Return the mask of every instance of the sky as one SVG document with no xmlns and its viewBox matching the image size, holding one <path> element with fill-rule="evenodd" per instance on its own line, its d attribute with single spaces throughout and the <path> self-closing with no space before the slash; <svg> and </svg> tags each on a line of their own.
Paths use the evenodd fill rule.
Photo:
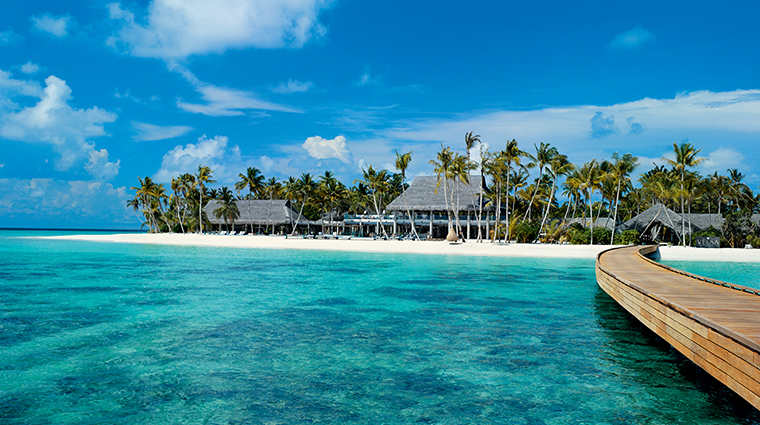
<svg viewBox="0 0 760 425">
<path fill-rule="evenodd" d="M 218 186 L 231 186 L 248 167 L 258 167 L 266 177 L 284 178 L 330 171 L 349 186 L 368 165 L 393 171 L 395 152 L 413 152 L 408 176 L 433 174 L 429 163 L 443 143 L 464 153 L 464 133 L 474 131 L 491 151 L 502 149 L 507 140 L 516 139 L 523 150 L 532 151 L 535 143 L 549 143 L 576 163 L 609 158 L 614 152 L 631 153 L 640 158 L 638 174 L 672 153 L 674 143 L 689 142 L 702 151 L 701 173 L 739 168 L 754 191 L 760 184 L 760 98 L 758 2 L 447 1 L 269 0 L 18 1 L 5 0 L 0 7 L 0 227 L 133 229 L 141 223 L 127 204 L 140 177 L 150 177 L 169 187 L 172 177 L 197 170 L 199 164 L 211 167 Z"/>
</svg>

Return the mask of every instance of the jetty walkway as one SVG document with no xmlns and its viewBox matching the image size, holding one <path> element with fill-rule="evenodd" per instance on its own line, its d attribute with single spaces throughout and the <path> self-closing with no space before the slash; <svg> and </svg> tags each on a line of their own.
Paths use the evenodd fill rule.
<svg viewBox="0 0 760 425">
<path fill-rule="evenodd" d="M 668 267 L 651 260 L 647 256 L 657 253 L 657 245 L 615 248 L 599 253 L 596 263 L 597 281 L 601 288 L 636 318 L 692 361 L 746 400 L 760 410 L 760 290 L 727 283 L 691 274 Z"/>
</svg>

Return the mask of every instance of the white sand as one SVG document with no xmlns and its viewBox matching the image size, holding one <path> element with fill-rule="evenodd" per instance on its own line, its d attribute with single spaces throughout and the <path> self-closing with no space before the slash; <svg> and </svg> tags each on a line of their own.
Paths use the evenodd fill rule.
<svg viewBox="0 0 760 425">
<path fill-rule="evenodd" d="M 223 247 L 240 248 L 320 250 L 330 251 L 373 252 L 427 254 L 528 257 L 563 258 L 586 258 L 593 259 L 600 252 L 611 246 L 520 244 L 492 244 L 487 241 L 479 244 L 474 241 L 455 245 L 442 241 L 410 241 L 358 239 L 318 240 L 277 236 L 241 236 L 178 234 L 114 234 L 112 235 L 76 235 L 40 237 L 44 239 L 59 239 L 125 243 Z M 760 261 L 760 249 L 710 249 L 675 247 L 660 247 L 663 260 L 754 262 Z"/>
</svg>

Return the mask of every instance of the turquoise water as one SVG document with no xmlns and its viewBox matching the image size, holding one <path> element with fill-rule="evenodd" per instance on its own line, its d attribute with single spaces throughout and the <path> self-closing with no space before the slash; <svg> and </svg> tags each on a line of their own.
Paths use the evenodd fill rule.
<svg viewBox="0 0 760 425">
<path fill-rule="evenodd" d="M 592 260 L 559 260 L 398 255 L 147 246 L 12 238 L 20 232 L 0 232 L 0 424 L 249 424 L 353 423 L 666 424 L 760 424 L 759 413 L 688 361 L 627 314 L 596 286 Z"/>
<path fill-rule="evenodd" d="M 760 263 L 752 262 L 721 262 L 699 261 L 673 261 L 659 260 L 662 264 L 695 274 L 723 281 L 760 289 Z"/>
</svg>

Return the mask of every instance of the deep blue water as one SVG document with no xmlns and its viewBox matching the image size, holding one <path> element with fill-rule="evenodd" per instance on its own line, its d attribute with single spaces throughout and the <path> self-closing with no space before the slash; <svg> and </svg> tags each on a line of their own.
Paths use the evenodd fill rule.
<svg viewBox="0 0 760 425">
<path fill-rule="evenodd" d="M 725 424 L 760 423 L 758 412 L 722 386 L 633 319 L 596 286 L 592 260 L 524 259 L 149 246 L 15 238 L 35 232 L 0 231 L 0 424 L 247 424 L 356 423 L 671 424 Z"/>
</svg>

